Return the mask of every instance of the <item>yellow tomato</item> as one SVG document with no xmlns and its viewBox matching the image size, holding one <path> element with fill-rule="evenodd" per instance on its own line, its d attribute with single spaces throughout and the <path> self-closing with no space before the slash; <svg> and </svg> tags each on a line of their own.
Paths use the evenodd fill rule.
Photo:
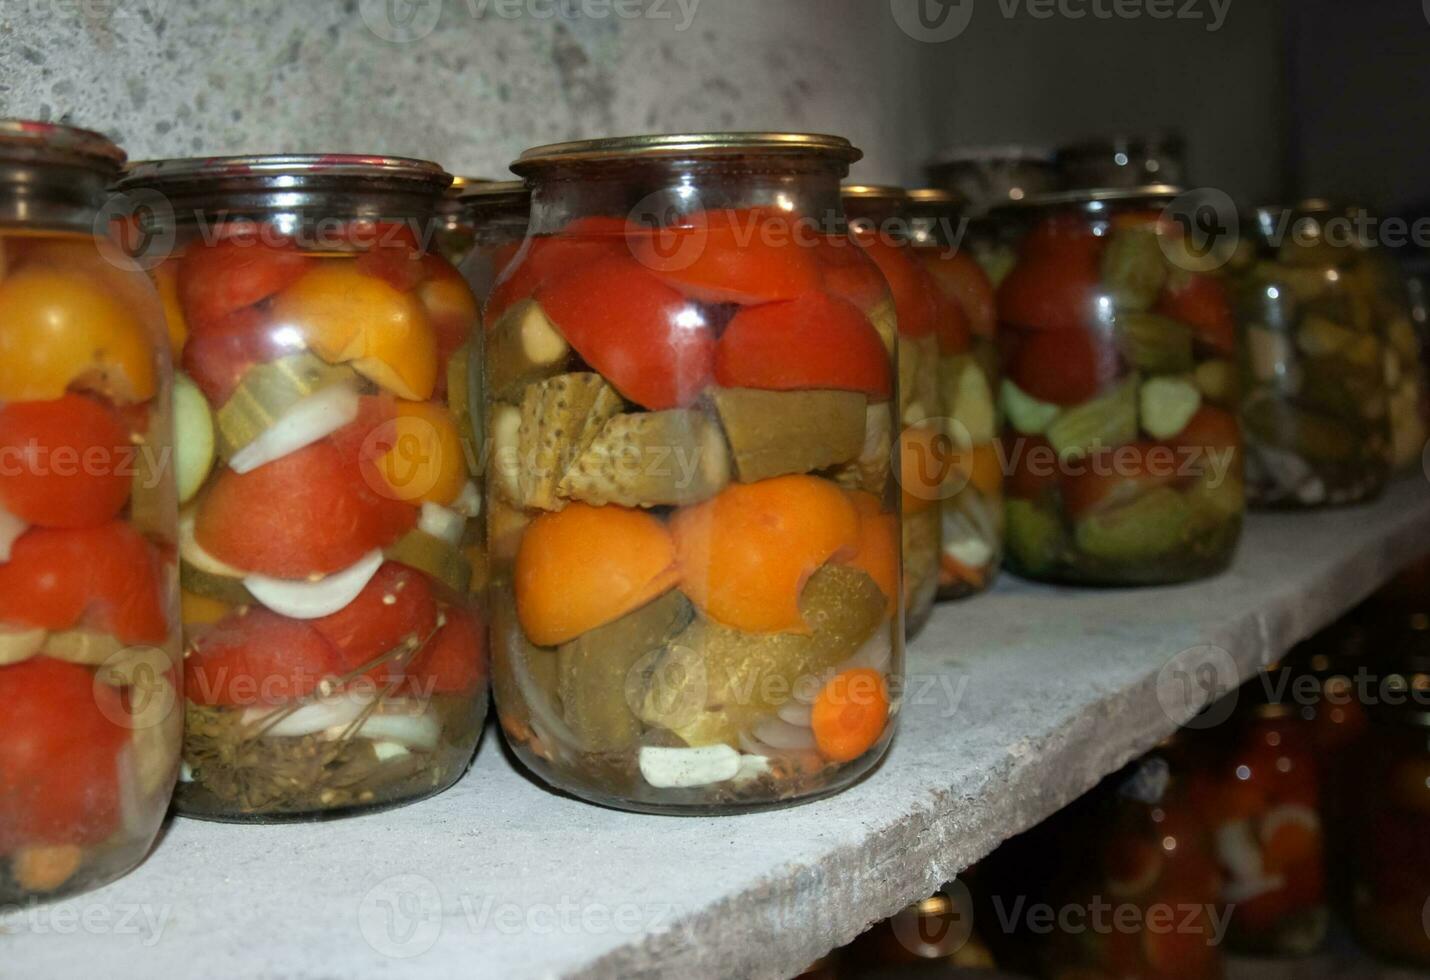
<svg viewBox="0 0 1430 980">
<path fill-rule="evenodd" d="M 104 287 L 103 281 L 81 272 L 71 272 L 42 264 L 21 269 L 0 283 L 0 401 L 39 401 L 60 399 L 71 386 L 98 391 L 118 402 L 141 402 L 154 396 L 156 385 L 154 355 L 142 320 Z"/>
<path fill-rule="evenodd" d="M 276 298 L 274 312 L 276 327 L 294 329 L 312 351 L 329 363 L 351 363 L 353 368 L 383 388 L 403 398 L 421 402 L 432 395 L 437 377 L 438 361 L 435 335 L 422 304 L 413 295 L 401 292 L 379 278 L 365 275 L 351 263 L 320 263 Z"/>
<path fill-rule="evenodd" d="M 397 498 L 414 504 L 428 502 L 444 505 L 452 503 L 460 493 L 468 478 L 463 445 L 456 423 L 444 407 L 433 403 L 403 402 L 398 405 L 395 423 L 394 446 L 378 462 L 379 470 Z"/>
<path fill-rule="evenodd" d="M 219 600 L 188 591 L 185 589 L 181 591 L 181 615 L 183 623 L 187 626 L 209 625 L 225 618 L 233 610 L 230 605 Z"/>
<path fill-rule="evenodd" d="M 182 353 L 188 334 L 188 329 L 178 294 L 177 281 L 177 264 L 173 262 L 165 262 L 153 269 L 153 276 L 162 304 L 172 354 L 176 362 Z"/>
</svg>

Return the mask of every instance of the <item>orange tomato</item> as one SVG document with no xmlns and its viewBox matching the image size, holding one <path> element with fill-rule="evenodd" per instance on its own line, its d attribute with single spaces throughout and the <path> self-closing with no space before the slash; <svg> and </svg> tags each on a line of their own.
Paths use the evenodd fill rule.
<svg viewBox="0 0 1430 980">
<path fill-rule="evenodd" d="M 891 615 L 896 611 L 900 594 L 899 575 L 899 551 L 900 535 L 897 515 L 883 511 L 880 501 L 872 494 L 864 491 L 857 491 L 850 494 L 859 518 L 859 540 L 854 554 L 847 559 L 846 563 L 867 573 L 889 600 L 889 611 Z"/>
<path fill-rule="evenodd" d="M 807 577 L 829 560 L 846 560 L 859 551 L 860 517 L 849 497 L 835 484 L 817 477 L 798 475 L 730 486 L 713 499 L 677 512 L 671 526 L 679 562 L 682 589 L 707 615 L 721 624 L 749 632 L 809 632 L 798 605 Z"/>
<path fill-rule="evenodd" d="M 346 363 L 384 389 L 406 399 L 421 401 L 433 395 L 438 371 L 437 339 L 422 304 L 414 295 L 400 291 L 379 277 L 365 275 L 352 262 L 328 261 L 316 265 L 274 299 L 271 332 L 293 331 L 317 355 L 330 363 Z"/>
<path fill-rule="evenodd" d="M 393 498 L 415 504 L 426 502 L 448 505 L 458 497 L 468 478 L 464 447 L 458 427 L 445 407 L 434 403 L 399 401 L 396 406 L 391 448 L 375 462 Z"/>
<path fill-rule="evenodd" d="M 668 591 L 676 584 L 675 550 L 668 530 L 657 518 L 641 511 L 614 506 L 597 507 L 577 502 L 558 512 L 542 514 L 531 523 L 519 544 L 514 575 L 518 617 L 528 638 L 537 645 L 553 647 L 615 620 Z"/>
<path fill-rule="evenodd" d="M 812 708 L 811 723 L 817 747 L 823 756 L 837 762 L 847 762 L 859 758 L 876 743 L 887 725 L 890 703 L 883 675 L 879 672 L 868 668 L 859 668 L 840 673 L 830 680 L 817 697 Z"/>
<path fill-rule="evenodd" d="M 116 401 L 130 403 L 150 399 L 156 392 L 154 353 L 143 321 L 109 291 L 101 280 L 86 274 L 40 265 L 20 269 L 0 282 L 0 310 L 5 313 L 0 325 L 0 401 L 47 401 L 61 398 L 71 387 L 97 391 Z"/>
<path fill-rule="evenodd" d="M 167 261 L 154 268 L 152 275 L 162 303 L 172 356 L 177 360 L 182 353 L 189 332 L 178 293 L 178 273 L 176 261 Z"/>
<path fill-rule="evenodd" d="M 476 298 L 462 276 L 448 264 L 435 256 L 428 256 L 429 277 L 417 287 L 417 296 L 426 312 L 435 334 L 439 356 L 444 361 L 468 339 L 480 320 L 480 312 Z"/>
<path fill-rule="evenodd" d="M 1001 492 L 1004 478 L 1001 455 L 995 443 L 986 443 L 966 449 L 954 448 L 950 458 L 952 476 L 956 484 L 972 487 L 984 496 L 993 497 Z"/>
<path fill-rule="evenodd" d="M 892 390 L 892 374 L 886 349 L 875 327 L 859 309 L 842 299 L 815 291 L 798 299 L 743 309 L 730 321 L 715 350 L 714 379 L 723 387 L 746 387 L 772 390 L 833 389 L 864 392 L 877 399 L 888 398 Z"/>
<path fill-rule="evenodd" d="M 202 331 L 243 309 L 251 307 L 277 294 L 302 277 L 314 260 L 303 254 L 289 239 L 267 241 L 253 225 L 235 225 L 225 229 L 225 237 L 211 245 L 193 244 L 178 262 L 178 293 L 185 319 L 191 331 Z"/>
<path fill-rule="evenodd" d="M 810 247 L 797 238 L 799 217 L 764 208 L 705 211 L 683 217 L 677 226 L 631 233 L 630 243 L 635 259 L 685 295 L 706 303 L 755 304 L 794 299 L 818 287 L 819 270 Z"/>
<path fill-rule="evenodd" d="M 130 434 L 111 407 L 82 395 L 70 394 L 53 401 L 12 403 L 0 409 L 0 505 L 30 524 L 51 527 L 83 527 L 103 524 L 115 517 L 127 502 L 133 477 Z"/>
</svg>

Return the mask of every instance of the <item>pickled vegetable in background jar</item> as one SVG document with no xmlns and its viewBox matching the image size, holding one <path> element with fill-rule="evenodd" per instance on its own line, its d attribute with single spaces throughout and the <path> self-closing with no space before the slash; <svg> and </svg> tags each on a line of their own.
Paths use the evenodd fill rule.
<svg viewBox="0 0 1430 980">
<path fill-rule="evenodd" d="M 956 196 L 933 188 L 909 191 L 910 232 L 915 254 L 952 307 L 945 313 L 947 328 L 940 334 L 938 378 L 946 432 L 952 444 L 951 470 L 941 503 L 942 537 L 938 599 L 958 599 L 981 592 L 991 584 L 1001 561 L 1003 529 L 1002 498 L 1003 470 L 997 444 L 1000 424 L 996 404 L 998 357 L 994 340 L 997 318 L 994 286 L 970 253 L 962 247 L 963 223 Z"/>
<path fill-rule="evenodd" d="M 1157 133 L 1145 135 L 1123 135 L 1091 139 L 1060 147 L 1055 155 L 1062 186 L 1068 188 L 1133 188 L 1151 185 L 1186 185 L 1185 142 L 1177 133 Z"/>
<path fill-rule="evenodd" d="M 433 163 L 382 157 L 285 156 L 151 162 L 134 165 L 121 188 L 151 214 L 156 277 L 171 295 L 171 326 L 182 367 L 176 400 L 187 715 L 185 771 L 175 803 L 183 813 L 217 819 L 262 820 L 317 815 L 412 800 L 445 789 L 464 772 L 478 740 L 485 710 L 484 624 L 472 591 L 473 564 L 481 562 L 472 375 L 477 303 L 458 272 L 426 246 L 435 232 L 435 206 L 450 177 Z"/>
<path fill-rule="evenodd" d="M 1223 881 L 1213 850 L 1211 831 L 1197 803 L 1206 786 L 1181 736 L 1176 736 L 1116 776 L 1116 790 L 1088 813 L 1087 838 L 1080 842 L 1090 859 L 1084 863 L 1070 862 L 1072 880 L 1063 886 L 1063 908 L 1090 909 L 1097 903 L 1108 905 L 1104 921 L 1116 924 L 1111 928 L 1055 933 L 1046 950 L 1050 976 L 1058 978 L 1115 977 L 1121 980 L 1218 980 L 1224 973 L 1219 927 L 1214 915 Z"/>
<path fill-rule="evenodd" d="M 1425 906 L 1430 900 L 1430 709 L 1430 675 L 1423 672 L 1430 663 L 1421 655 L 1401 673 L 1387 677 L 1386 696 L 1371 707 L 1369 742 L 1355 796 L 1357 814 L 1351 848 L 1346 854 L 1352 862 L 1353 885 L 1351 895 L 1353 925 L 1360 941 L 1377 954 L 1422 967 L 1430 966 L 1430 941 L 1423 923 Z"/>
<path fill-rule="evenodd" d="M 894 306 L 879 313 L 896 323 L 898 355 L 902 510 L 902 536 L 906 630 L 911 637 L 925 625 L 932 610 L 938 586 L 942 549 L 941 506 L 953 475 L 954 460 L 939 377 L 940 357 L 964 346 L 962 314 L 915 255 L 911 241 L 907 194 L 902 188 L 871 185 L 845 185 L 841 192 L 852 237 L 876 264 L 888 285 Z"/>
<path fill-rule="evenodd" d="M 525 238 L 530 215 L 530 192 L 521 181 L 486 181 L 478 183 L 468 183 L 461 190 L 459 200 L 464 220 L 472 231 L 472 246 L 463 257 L 453 261 L 467 280 L 479 302 L 484 303 L 504 268 L 511 262 Z"/>
<path fill-rule="evenodd" d="M 1016 259 L 1016 243 L 1020 222 L 999 208 L 1057 190 L 1061 186 L 1052 151 L 1045 148 L 1008 145 L 962 148 L 949 151 L 927 168 L 931 184 L 955 195 L 965 206 L 969 220 L 964 238 L 968 249 L 996 286 L 1011 269 Z"/>
<path fill-rule="evenodd" d="M 1346 227 L 1331 223 L 1345 218 L 1339 210 L 1315 200 L 1293 208 L 1262 207 L 1243 223 L 1243 243 L 1231 265 L 1244 351 L 1244 395 L 1242 419 L 1247 445 L 1247 490 L 1252 505 L 1293 508 L 1356 503 L 1375 498 L 1388 481 L 1391 438 L 1384 321 L 1376 317 L 1364 290 L 1354 285 L 1368 275 L 1363 253 L 1354 247 Z"/>
<path fill-rule="evenodd" d="M 47 123 L 0 120 L 0 700 L 0 908 L 95 887 L 128 871 L 146 855 L 165 814 L 179 765 L 182 724 L 181 685 L 170 401 L 172 377 L 159 298 L 144 273 L 103 230 L 106 185 L 116 177 L 125 154 L 100 134 Z"/>
<path fill-rule="evenodd" d="M 898 420 L 892 299 L 876 265 L 845 233 L 838 182 L 859 153 L 841 138 L 787 134 L 709 134 L 611 139 L 531 149 L 513 166 L 533 187 L 532 233 L 486 303 L 486 386 L 493 453 L 489 474 L 495 696 L 504 731 L 520 759 L 550 783 L 596 802 L 655 812 L 731 811 L 793 802 L 841 789 L 872 768 L 888 744 L 898 713 L 902 650 L 898 490 L 889 464 Z"/>
<path fill-rule="evenodd" d="M 1208 772 L 1210 784 L 1201 806 L 1213 831 L 1217 858 L 1224 876 L 1221 897 L 1229 918 L 1227 940 L 1230 949 L 1248 953 L 1290 956 L 1312 954 L 1324 940 L 1328 919 L 1325 879 L 1324 825 L 1320 808 L 1321 795 L 1312 730 L 1289 702 L 1259 704 L 1239 718 L 1229 740 L 1216 752 Z"/>
<path fill-rule="evenodd" d="M 1228 565 L 1238 541 L 1244 508 L 1237 402 L 1237 342 L 1231 301 L 1222 280 L 1188 255 L 1179 227 L 1161 212 L 1177 192 L 1170 188 L 1079 193 L 1042 198 L 1034 207 L 1016 208 L 1028 230 L 1021 241 L 1017 263 L 998 288 L 1006 496 L 1007 567 L 1026 577 L 1080 584 L 1131 585 L 1185 581 L 1216 573 Z"/>
</svg>

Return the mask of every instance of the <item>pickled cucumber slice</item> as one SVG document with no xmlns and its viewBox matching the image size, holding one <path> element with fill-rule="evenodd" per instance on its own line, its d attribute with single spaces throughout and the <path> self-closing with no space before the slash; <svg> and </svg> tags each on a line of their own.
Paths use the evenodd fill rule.
<svg viewBox="0 0 1430 980">
<path fill-rule="evenodd" d="M 235 606 L 251 605 L 256 601 L 240 578 L 217 574 L 200 568 L 186 559 L 180 558 L 180 577 L 185 589 L 196 594 Z"/>
<path fill-rule="evenodd" d="M 697 618 L 651 666 L 638 714 L 646 724 L 669 730 L 691 746 L 735 743 L 739 736 L 790 699 L 800 684 L 816 684 L 823 673 L 853 656 L 887 619 L 887 599 L 867 573 L 845 566 L 827 565 L 813 573 L 801 597 L 801 609 L 812 631 L 809 635 L 743 633 Z"/>
<path fill-rule="evenodd" d="M 411 530 L 385 551 L 385 558 L 403 564 L 422 572 L 457 594 L 466 594 L 472 577 L 472 568 L 458 547 L 419 528 Z"/>
<path fill-rule="evenodd" d="M 1333 418 L 1307 410 L 1275 397 L 1261 397 L 1249 401 L 1243 409 L 1243 421 L 1250 438 L 1257 443 L 1283 449 L 1312 463 L 1333 463 L 1354 460 L 1358 453 L 1357 431 L 1350 426 Z"/>
<path fill-rule="evenodd" d="M 1168 377 L 1157 377 L 1145 381 L 1140 388 L 1139 398 L 1142 430 L 1156 439 L 1169 439 L 1182 431 L 1201 407 L 1202 397 L 1200 389 L 1191 381 L 1182 378 Z"/>
<path fill-rule="evenodd" d="M 197 386 L 183 373 L 175 377 L 173 392 L 174 412 L 175 472 L 179 504 L 186 504 L 196 495 L 211 471 L 215 458 L 216 439 L 213 417 L 206 399 Z"/>
<path fill-rule="evenodd" d="M 526 384 L 558 374 L 567 359 L 571 349 L 536 301 L 528 299 L 512 305 L 486 334 L 486 375 L 492 385 L 492 397 L 516 399 Z"/>
<path fill-rule="evenodd" d="M 460 346 L 448 359 L 446 380 L 448 406 L 464 445 L 472 448 L 471 458 L 477 461 L 477 470 L 481 469 L 484 458 L 481 430 L 474 423 L 475 412 L 480 411 L 480 372 L 470 341 Z"/>
<path fill-rule="evenodd" d="M 599 435 L 607 422 L 621 412 L 623 405 L 620 395 L 600 375 L 592 373 L 568 373 L 528 386 L 523 399 L 518 439 L 517 477 L 522 505 L 553 511 L 562 507 L 557 491 L 561 479 L 576 460 L 580 458 Z"/>
<path fill-rule="evenodd" d="M 1239 518 L 1245 511 L 1245 493 L 1242 475 L 1239 468 L 1234 471 L 1219 476 L 1209 472 L 1202 475 L 1185 491 L 1185 499 L 1190 511 L 1193 526 L 1201 530 L 1219 526 L 1229 520 Z"/>
<path fill-rule="evenodd" d="M 891 299 L 885 299 L 866 315 L 879 334 L 887 352 L 892 356 L 897 345 L 898 325 L 895 305 Z"/>
<path fill-rule="evenodd" d="M 1004 378 L 1001 387 L 1002 408 L 1010 424 L 1020 433 L 1026 435 L 1034 435 L 1043 434 L 1062 412 L 1059 406 L 1041 401 L 1024 392 L 1009 379 Z"/>
<path fill-rule="evenodd" d="M 1151 560 L 1174 550 L 1182 544 L 1191 518 L 1191 511 L 1182 493 L 1162 486 L 1120 507 L 1096 513 L 1083 519 L 1075 527 L 1076 546 L 1087 555 L 1110 562 L 1133 563 Z"/>
<path fill-rule="evenodd" d="M 742 482 L 750 483 L 782 475 L 811 472 L 858 459 L 865 445 L 867 400 L 863 394 L 844 391 L 772 391 L 736 388 L 716 390 L 713 399 L 733 455 L 736 472 Z"/>
<path fill-rule="evenodd" d="M 991 442 L 997 434 L 997 414 L 987 374 L 972 355 L 943 358 L 940 369 L 940 376 L 943 382 L 943 403 L 950 418 L 957 423 L 950 435 L 962 449 Z"/>
<path fill-rule="evenodd" d="M 1193 335 L 1191 329 L 1174 319 L 1156 313 L 1118 313 L 1115 324 L 1119 346 L 1125 358 L 1137 369 L 1151 374 L 1184 373 L 1194 368 L 1193 351 Z"/>
<path fill-rule="evenodd" d="M 1235 366 L 1227 360 L 1214 359 L 1203 362 L 1198 365 L 1194 373 L 1195 383 L 1205 399 L 1213 403 L 1225 405 L 1235 401 L 1238 386 Z"/>
<path fill-rule="evenodd" d="M 730 479 L 730 454 L 718 424 L 698 410 L 678 409 L 665 411 L 618 415 L 608 420 L 599 434 L 565 472 L 557 488 L 558 496 L 599 505 L 613 503 L 631 507 L 678 506 L 710 498 L 726 486 Z"/>
<path fill-rule="evenodd" d="M 1119 446 L 1133 441 L 1137 437 L 1139 379 L 1135 375 L 1104 395 L 1063 412 L 1047 427 L 1045 435 L 1063 461 L 1081 457 L 1096 448 Z"/>
<path fill-rule="evenodd" d="M 1102 281 L 1120 315 L 1124 311 L 1144 311 L 1152 308 L 1167 277 L 1167 267 L 1156 233 L 1145 228 L 1130 228 L 1114 232 L 1108 241 L 1102 257 Z"/>
<path fill-rule="evenodd" d="M 854 462 L 836 467 L 830 474 L 833 480 L 845 489 L 861 489 L 878 495 L 882 493 L 891 475 L 892 437 L 893 424 L 891 404 L 887 402 L 867 403 L 863 426 L 863 443 Z"/>
<path fill-rule="evenodd" d="M 51 633 L 46 640 L 43 651 L 45 656 L 87 666 L 99 666 L 124 650 L 126 645 L 112 634 L 88 629 L 75 629 Z"/>
<path fill-rule="evenodd" d="M 0 666 L 8 666 L 25 661 L 39 653 L 43 648 L 48 635 L 45 629 L 17 629 L 6 627 L 0 629 Z"/>
<path fill-rule="evenodd" d="M 559 647 L 556 653 L 559 695 L 565 720 L 581 749 L 594 752 L 622 751 L 634 745 L 642 726 L 631 705 L 640 703 L 638 697 L 628 697 L 628 686 L 640 692 L 644 679 L 631 673 L 649 655 L 661 650 L 669 641 L 688 626 L 693 616 L 693 606 L 678 590 L 672 590 L 647 605 L 607 625 L 594 629 Z"/>
<path fill-rule="evenodd" d="M 338 385 L 359 386 L 360 378 L 352 368 L 340 365 L 329 365 L 311 353 L 303 352 L 253 367 L 245 374 L 239 387 L 217 413 L 217 451 L 225 461 L 270 429 L 293 405 L 318 392 Z"/>
<path fill-rule="evenodd" d="M 1056 567 L 1065 543 L 1063 529 L 1056 514 L 1029 501 L 1011 498 L 1006 503 L 1005 515 L 1006 527 L 1006 544 L 1010 556 L 1018 567 L 1027 574 L 1044 574 Z"/>
</svg>

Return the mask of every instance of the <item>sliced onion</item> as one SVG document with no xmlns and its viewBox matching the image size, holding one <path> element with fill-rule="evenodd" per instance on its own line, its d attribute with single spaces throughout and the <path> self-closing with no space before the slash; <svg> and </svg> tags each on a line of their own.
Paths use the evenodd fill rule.
<svg viewBox="0 0 1430 980">
<path fill-rule="evenodd" d="M 382 549 L 375 549 L 354 565 L 317 580 L 290 580 L 255 574 L 244 577 L 243 584 L 255 599 L 274 612 L 296 619 L 316 619 L 340 611 L 355 599 L 372 579 L 384 561 Z"/>
<path fill-rule="evenodd" d="M 1276 833 L 1284 825 L 1297 825 L 1313 832 L 1319 832 L 1321 826 L 1319 817 L 1315 810 L 1300 804 L 1286 804 L 1270 808 L 1261 820 L 1258 833 L 1260 839 L 1263 844 L 1269 843 Z"/>
<path fill-rule="evenodd" d="M 345 729 L 353 724 L 373 702 L 373 696 L 341 693 L 309 703 L 290 711 L 280 707 L 251 707 L 245 710 L 242 720 L 244 725 L 260 729 L 266 737 L 298 737 L 320 733 L 332 729 Z M 269 723 L 278 714 L 284 715 L 280 720 Z"/>
<path fill-rule="evenodd" d="M 759 741 L 780 750 L 792 751 L 813 750 L 816 746 L 811 728 L 793 725 L 778 718 L 764 718 L 753 726 L 752 733 Z"/>
<path fill-rule="evenodd" d="M 360 402 L 356 389 L 349 385 L 337 384 L 323 389 L 296 402 L 268 429 L 229 458 L 228 465 L 236 473 L 243 474 L 308 446 L 351 423 L 357 416 Z"/>
<path fill-rule="evenodd" d="M 28 529 L 29 525 L 18 517 L 0 506 L 0 563 L 9 562 L 15 541 Z"/>
<path fill-rule="evenodd" d="M 425 712 L 418 714 L 377 712 L 370 716 L 358 731 L 362 737 L 378 741 L 396 743 L 411 749 L 431 750 L 436 748 L 442 728 L 434 715 Z"/>
<path fill-rule="evenodd" d="M 793 698 L 780 706 L 776 713 L 780 720 L 788 724 L 807 729 L 812 727 L 812 703 Z"/>
<path fill-rule="evenodd" d="M 43 629 L 18 629 L 0 628 L 0 666 L 8 666 L 22 662 L 37 654 L 45 644 L 49 633 Z"/>
<path fill-rule="evenodd" d="M 178 524 L 178 550 L 182 559 L 200 571 L 215 575 L 241 579 L 245 573 L 241 570 L 224 562 L 205 550 L 197 541 L 195 536 L 196 512 L 191 508 L 180 513 Z"/>
<path fill-rule="evenodd" d="M 482 507 L 482 491 L 474 481 L 467 481 L 452 504 L 452 508 L 468 519 L 474 518 L 480 515 Z"/>
<path fill-rule="evenodd" d="M 1215 829 L 1214 837 L 1217 856 L 1236 882 L 1259 882 L 1263 877 L 1263 857 L 1250 823 L 1246 820 L 1237 820 L 1220 825 Z"/>
<path fill-rule="evenodd" d="M 455 547 L 461 543 L 465 530 L 466 518 L 459 512 L 431 502 L 423 502 L 417 527 L 426 533 Z"/>
<path fill-rule="evenodd" d="M 693 788 L 728 781 L 738 775 L 741 765 L 741 754 L 730 746 L 722 744 L 695 748 L 679 748 L 644 746 L 639 751 L 638 764 L 642 776 L 649 785 L 658 788 Z"/>
</svg>

